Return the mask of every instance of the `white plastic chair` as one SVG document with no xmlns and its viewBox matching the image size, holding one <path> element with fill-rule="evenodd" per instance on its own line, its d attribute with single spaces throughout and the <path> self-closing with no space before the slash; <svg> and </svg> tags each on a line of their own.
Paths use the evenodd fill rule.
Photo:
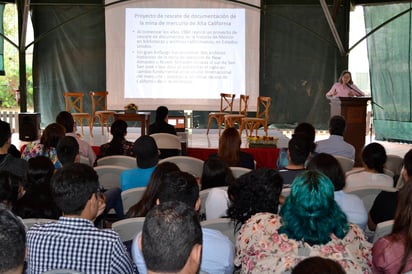
<svg viewBox="0 0 412 274">
<path fill-rule="evenodd" d="M 353 194 L 357 195 L 363 202 L 365 206 L 366 211 L 369 212 L 377 195 L 382 191 L 394 192 L 398 190 L 397 189 L 392 187 L 388 187 L 376 186 L 375 187 L 371 186 L 363 186 L 365 187 L 360 187 L 345 189 L 344 190 L 346 193 Z"/>
<path fill-rule="evenodd" d="M 346 157 L 337 155 L 333 155 L 338 161 L 344 173 L 345 173 L 351 170 L 354 166 L 354 160 L 351 159 Z"/>
<path fill-rule="evenodd" d="M 146 217 L 136 217 L 134 218 L 129 218 L 118 221 L 113 223 L 112 225 L 112 229 L 118 233 L 120 238 L 122 242 L 127 242 L 125 241 L 133 240 L 140 231 L 142 231 L 143 226 L 145 218 Z"/>
<path fill-rule="evenodd" d="M 375 243 L 378 239 L 391 233 L 392 233 L 392 229 L 394 224 L 394 220 L 387 220 L 389 221 L 382 222 L 377 224 L 373 239 L 373 243 Z"/>
<path fill-rule="evenodd" d="M 202 221 L 201 224 L 202 227 L 217 230 L 228 237 L 234 244 L 236 240 L 234 221 L 232 219 L 228 218 L 218 218 L 216 219 Z"/>
<path fill-rule="evenodd" d="M 169 157 L 165 159 L 160 160 L 158 164 L 165 162 L 170 162 L 174 163 L 178 166 L 181 171 L 187 172 L 191 174 L 197 178 L 200 178 L 202 174 L 204 161 L 197 158 L 192 157 L 188 156 L 175 156 L 173 157 Z"/>
<path fill-rule="evenodd" d="M 230 168 L 235 179 L 251 171 L 252 170 L 247 168 L 241 167 L 230 167 Z"/>
<path fill-rule="evenodd" d="M 177 135 L 166 133 L 154 133 L 156 134 L 152 134 L 149 136 L 153 137 L 159 149 L 174 149 L 181 150 L 181 144 L 180 139 Z"/>
<path fill-rule="evenodd" d="M 206 218 L 206 201 L 210 191 L 215 188 L 208 188 L 210 189 L 205 189 L 200 191 L 199 194 L 199 196 L 201 200 L 201 209 L 200 207 L 199 213 L 202 221 L 203 220 Z M 215 187 L 223 190 L 227 191 L 228 187 L 227 186 L 224 186 L 220 187 Z"/>
<path fill-rule="evenodd" d="M 24 224 L 25 225 L 27 230 L 31 228 L 34 224 L 43 224 L 52 222 L 56 222 L 59 221 L 55 219 L 39 218 L 24 218 L 26 219 L 22 219 Z"/>
<path fill-rule="evenodd" d="M 97 166 L 110 165 L 112 165 L 124 167 L 131 169 L 132 168 L 136 168 L 137 166 L 136 158 L 134 157 L 122 155 L 112 155 L 110 156 L 106 156 L 98 159 L 97 162 Z"/>
<path fill-rule="evenodd" d="M 387 160 L 384 166 L 385 168 L 393 172 L 394 175 L 400 175 L 403 164 L 403 158 L 397 155 L 388 154 L 387 156 Z"/>
<path fill-rule="evenodd" d="M 112 188 L 119 187 L 120 189 L 120 176 L 123 171 L 128 170 L 128 168 L 112 165 L 105 165 L 103 166 L 98 166 L 94 167 L 94 168 L 98 175 L 100 184 L 102 186 L 106 189 L 110 189 Z"/>
<path fill-rule="evenodd" d="M 125 214 L 126 214 L 130 207 L 134 205 L 138 202 L 139 202 L 143 195 L 146 189 L 146 187 L 138 187 L 136 188 L 132 188 L 121 192 L 121 197 Z"/>
</svg>

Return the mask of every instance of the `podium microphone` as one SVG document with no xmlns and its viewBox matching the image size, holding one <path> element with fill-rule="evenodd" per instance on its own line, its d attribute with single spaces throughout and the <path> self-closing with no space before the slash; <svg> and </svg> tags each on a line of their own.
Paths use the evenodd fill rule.
<svg viewBox="0 0 412 274">
<path fill-rule="evenodd" d="M 355 91 L 358 96 L 363 96 L 360 92 L 353 88 L 350 84 L 346 83 L 346 86 L 350 88 L 351 90 Z"/>
</svg>

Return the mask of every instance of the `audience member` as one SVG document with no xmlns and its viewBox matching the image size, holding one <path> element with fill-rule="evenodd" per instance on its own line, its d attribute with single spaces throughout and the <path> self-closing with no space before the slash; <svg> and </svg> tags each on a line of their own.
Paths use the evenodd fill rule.
<svg viewBox="0 0 412 274">
<path fill-rule="evenodd" d="M 229 202 L 228 194 L 226 189 L 219 188 L 231 185 L 234 180 L 234 177 L 232 172 L 225 162 L 216 157 L 211 157 L 204 162 L 202 174 L 201 179 L 201 190 L 209 189 L 209 193 L 205 202 L 206 220 L 213 219 L 222 217 L 227 216 L 227 210 Z"/>
<path fill-rule="evenodd" d="M 412 270 L 412 256 L 411 252 L 412 248 L 412 213 L 412 182 L 408 181 L 398 195 L 398 199 L 397 206 L 392 233 L 377 240 L 374 244 L 372 250 L 372 267 L 373 273 L 405 273 Z"/>
<path fill-rule="evenodd" d="M 315 129 L 313 125 L 307 122 L 303 122 L 299 124 L 298 124 L 294 130 L 294 133 L 292 134 L 292 138 L 294 134 L 302 134 L 307 137 L 308 141 L 312 144 L 310 150 L 310 152 L 308 160 L 312 157 L 311 156 L 315 154 L 315 148 L 316 146 L 315 141 L 316 133 Z M 288 152 L 288 148 L 280 148 L 279 154 L 277 162 L 277 169 L 281 169 L 287 166 L 288 164 L 289 159 Z"/>
<path fill-rule="evenodd" d="M 158 148 L 154 139 L 147 135 L 143 135 L 136 140 L 134 144 L 134 152 L 136 156 L 137 168 L 126 170 L 121 173 L 121 187 L 122 191 L 132 188 L 139 187 L 145 187 L 149 183 L 150 177 L 159 161 L 159 153 Z"/>
<path fill-rule="evenodd" d="M 199 268 L 202 255 L 202 230 L 196 213 L 193 208 L 183 202 L 174 201 L 162 203 L 150 210 L 144 222 L 140 244 L 147 268 L 149 273 L 175 273 L 194 274 L 198 273 Z"/>
<path fill-rule="evenodd" d="M 362 151 L 362 159 L 363 169 L 358 172 L 355 172 L 348 175 L 346 179 L 346 185 L 345 189 L 364 186 L 374 186 L 393 187 L 393 179 L 391 176 L 384 174 L 384 165 L 387 159 L 385 148 L 381 144 L 377 143 L 369 143 Z"/>
<path fill-rule="evenodd" d="M 27 145 L 22 153 L 22 158 L 26 160 L 39 156 L 44 156 L 49 157 L 52 161 L 56 169 L 58 169 L 62 166 L 57 156 L 56 149 L 57 144 L 60 139 L 65 136 L 65 130 L 63 126 L 56 123 L 52 123 L 47 126 L 43 132 L 39 143 L 35 142 L 32 142 Z"/>
<path fill-rule="evenodd" d="M 0 209 L 0 269 L 0 273 L 7 274 L 19 274 L 23 273 L 25 257 L 26 253 L 26 233 L 24 224 L 15 216 L 8 210 Z"/>
<path fill-rule="evenodd" d="M 25 218 L 38 218 L 57 219 L 61 216 L 61 212 L 53 200 L 50 188 L 50 181 L 55 169 L 51 160 L 45 156 L 37 156 L 39 157 L 32 158 L 28 160 L 28 169 L 27 174 L 28 186 L 23 196 L 16 201 L 12 209 L 13 213 L 24 219 Z"/>
<path fill-rule="evenodd" d="M 230 127 L 225 129 L 219 139 L 219 146 L 217 154 L 212 154 L 208 157 L 218 157 L 225 162 L 230 166 L 236 166 L 243 167 L 251 169 L 255 169 L 255 165 L 253 155 L 246 152 L 241 151 L 240 147 L 241 145 L 241 136 L 235 127 Z"/>
<path fill-rule="evenodd" d="M 168 108 L 165 106 L 159 106 L 156 111 L 156 118 L 154 123 L 149 126 L 148 134 L 151 135 L 151 134 L 160 133 L 167 133 L 176 135 L 176 131 L 173 125 L 168 124 Z"/>
<path fill-rule="evenodd" d="M 78 134 L 76 134 L 77 127 L 72 115 L 72 114 L 66 111 L 61 111 L 56 117 L 56 123 L 61 124 L 65 129 L 65 135 L 74 137 L 77 141 L 79 145 L 80 151 L 80 155 L 89 159 L 89 163 L 92 167 L 96 159 L 96 156 L 91 146 L 85 141 L 80 138 Z"/>
<path fill-rule="evenodd" d="M 291 274 L 310 274 L 314 273 L 319 274 L 347 274 L 339 263 L 331 259 L 324 258 L 317 256 L 313 257 L 309 257 L 299 262 L 293 269 Z"/>
<path fill-rule="evenodd" d="M 79 145 L 77 141 L 74 137 L 70 136 L 64 136 L 59 142 L 57 146 L 57 153 L 58 157 L 63 165 L 64 166 L 74 163 L 80 163 Z M 124 211 L 122 202 L 121 197 L 121 189 L 117 187 L 109 189 L 104 189 L 100 186 L 103 196 L 102 196 L 105 200 L 106 207 L 104 211 L 105 214 L 109 212 L 112 209 L 114 209 L 116 213 L 117 219 L 124 219 Z"/>
<path fill-rule="evenodd" d="M 11 145 L 11 131 L 9 123 L 0 120 L 0 171 L 7 171 L 21 178 L 23 184 L 26 184 L 26 180 L 25 176 L 27 169 L 27 162 L 22 159 L 18 159 L 8 152 Z"/>
<path fill-rule="evenodd" d="M 377 196 L 370 210 L 368 218 L 368 228 L 373 231 L 375 230 L 378 223 L 393 219 L 394 219 L 395 215 L 398 197 L 401 190 L 402 193 L 405 183 L 399 191 L 393 191 L 395 192 L 385 191 L 381 191 Z M 412 178 L 412 149 L 405 154 L 403 161 L 403 167 L 401 173 L 404 182 L 409 182 Z"/>
<path fill-rule="evenodd" d="M 358 196 L 351 194 L 346 193 L 342 190 L 345 186 L 345 175 L 339 163 L 335 157 L 329 154 L 323 153 L 319 153 L 311 159 L 307 166 L 308 170 L 317 170 L 329 177 L 332 182 L 334 186 L 334 199 L 339 206 L 346 215 L 349 222 L 356 224 L 364 230 L 365 230 L 367 221 L 367 212 L 363 202 Z"/>
<path fill-rule="evenodd" d="M 116 155 L 123 155 L 128 156 L 135 157 L 135 154 L 133 150 L 133 142 L 128 141 L 124 138 L 127 134 L 127 123 L 120 118 L 112 123 L 110 131 L 113 137 L 111 141 L 107 143 L 101 145 L 97 157 L 97 159 L 107 156 Z"/>
<path fill-rule="evenodd" d="M 291 185 L 295 177 L 297 176 L 305 170 L 305 164 L 310 154 L 311 148 L 313 143 L 308 139 L 306 135 L 299 133 L 295 133 L 289 141 L 288 146 L 288 164 L 284 168 L 278 169 L 279 173 L 283 179 L 283 187 L 288 189 Z"/>
<path fill-rule="evenodd" d="M 136 273 L 133 264 L 117 233 L 108 229 L 100 230 L 93 225 L 93 220 L 104 211 L 105 205 L 100 197 L 98 175 L 89 165 L 74 163 L 65 166 L 54 174 L 51 180 L 51 190 L 53 198 L 63 214 L 58 221 L 46 224 L 34 224 L 27 233 L 27 244 L 28 248 L 27 263 L 27 273 L 41 273 L 54 269 L 73 269 L 86 273 Z"/>
<path fill-rule="evenodd" d="M 235 265 L 240 266 L 242 273 L 282 273 L 291 271 L 296 264 L 303 259 L 314 255 L 336 260 L 342 265 L 347 273 L 370 273 L 369 262 L 370 245 L 357 225 L 348 224 L 346 216 L 334 200 L 334 187 L 329 178 L 317 171 L 310 171 L 304 172 L 295 178 L 292 185 L 291 192 L 282 206 L 279 215 L 276 214 L 278 198 L 282 187 L 281 180 L 271 180 L 258 190 L 247 192 L 236 184 L 241 178 L 245 181 L 242 185 L 257 185 L 258 179 L 250 175 L 240 177 L 228 191 L 233 203 L 229 210 L 238 222 L 242 223 L 237 239 Z M 272 204 L 270 209 L 267 204 Z"/>
<path fill-rule="evenodd" d="M 20 184 L 20 180 L 18 177 L 11 173 L 7 171 L 0 171 L 0 209 L 8 209 L 10 210 L 15 203 L 19 197 L 19 191 L 21 188 Z"/>
<path fill-rule="evenodd" d="M 209 273 L 216 273 L 229 274 L 233 273 L 233 261 L 234 249 L 233 244 L 228 238 L 218 231 L 212 229 L 202 228 L 203 238 L 203 251 L 200 269 L 204 272 Z M 157 203 L 160 204 L 167 202 L 179 201 L 184 203 L 198 211 L 201 203 L 199 196 L 199 186 L 195 178 L 187 172 L 176 171 L 165 174 L 159 187 L 157 195 Z M 141 251 L 138 246 L 138 239 L 141 237 L 140 234 L 134 239 L 132 246 L 132 253 L 134 261 L 140 274 L 146 273 L 146 266 L 142 256 Z M 175 239 L 181 241 L 178 237 Z"/>
<path fill-rule="evenodd" d="M 355 160 L 355 150 L 354 146 L 344 141 L 344 137 L 343 136 L 345 131 L 346 125 L 346 120 L 341 116 L 337 115 L 330 118 L 329 124 L 329 128 L 330 138 L 316 142 L 316 147 L 315 151 L 318 153 L 327 153 L 333 155 L 345 157 L 350 159 Z"/>
<path fill-rule="evenodd" d="M 145 217 L 148 211 L 156 205 L 156 201 L 157 197 L 158 189 L 164 175 L 170 172 L 179 171 L 179 167 L 175 164 L 171 162 L 164 162 L 159 164 L 158 164 L 151 175 L 150 179 L 145 191 L 142 196 L 139 202 L 128 209 L 127 216 L 128 218 L 137 217 Z"/>
</svg>

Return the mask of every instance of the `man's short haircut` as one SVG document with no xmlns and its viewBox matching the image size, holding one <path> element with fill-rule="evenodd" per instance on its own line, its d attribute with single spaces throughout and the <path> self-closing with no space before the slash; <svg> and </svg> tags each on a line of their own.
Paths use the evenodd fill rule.
<svg viewBox="0 0 412 274">
<path fill-rule="evenodd" d="M 164 121 L 166 117 L 168 114 L 168 108 L 165 106 L 159 106 L 156 111 L 156 122 Z"/>
<path fill-rule="evenodd" d="M 25 258 L 26 244 L 26 233 L 24 224 L 15 216 L 9 211 L 1 208 L 0 213 L 0 269 L 0 273 L 5 273 L 9 271 L 16 270 L 20 267 L 23 268 Z"/>
<path fill-rule="evenodd" d="M 194 176 L 186 172 L 178 171 L 174 171 L 166 174 L 163 178 L 158 190 L 157 197 L 161 203 L 172 201 L 178 201 L 183 202 L 189 206 L 195 209 L 195 204 L 199 197 L 199 186 Z"/>
<path fill-rule="evenodd" d="M 61 138 L 58 143 L 56 148 L 57 156 L 62 165 L 65 165 L 70 163 L 74 163 L 77 155 L 79 154 L 79 145 L 75 137 L 70 136 L 66 136 L 62 138 Z"/>
<path fill-rule="evenodd" d="M 124 120 L 118 119 L 112 123 L 110 131 L 114 138 L 120 138 L 124 137 L 127 132 L 127 124 Z"/>
<path fill-rule="evenodd" d="M 91 167 L 85 164 L 79 163 L 74 163 L 64 166 L 62 168 L 56 171 L 51 180 L 51 190 L 53 198 L 59 208 L 63 213 L 67 215 L 71 214 L 78 215 L 82 212 L 87 202 L 95 192 L 97 193 L 99 186 L 98 176 L 95 170 Z"/>
<path fill-rule="evenodd" d="M 74 120 L 72 114 L 66 111 L 62 111 L 57 115 L 56 119 L 56 123 L 61 124 L 65 129 L 67 134 L 73 132 L 74 128 Z"/>
<path fill-rule="evenodd" d="M 193 207 L 187 205 L 181 202 L 175 201 L 162 203 L 150 210 L 146 216 L 142 232 L 142 252 L 146 263 L 147 269 L 155 272 L 174 273 L 180 271 L 185 265 L 192 251 L 193 247 L 197 244 L 202 245 L 202 232 L 198 217 Z"/>
<path fill-rule="evenodd" d="M 148 168 L 156 166 L 159 160 L 159 151 L 156 143 L 152 136 L 144 135 L 140 137 L 135 141 L 133 149 L 136 156 L 137 166 L 140 168 Z"/>
<path fill-rule="evenodd" d="M 327 274 L 344 274 L 346 273 L 342 266 L 336 261 L 331 259 L 319 257 L 318 255 L 313 257 L 309 257 L 299 262 L 292 270 L 292 274 L 304 274 L 308 273 Z"/>
<path fill-rule="evenodd" d="M 313 142 L 304 134 L 298 133 L 294 134 L 293 134 L 292 138 L 289 140 L 288 147 L 288 148 L 291 160 L 292 163 L 298 165 L 304 164 L 308 157 L 311 151 Z"/>
<path fill-rule="evenodd" d="M 0 147 L 2 147 L 8 140 L 11 136 L 11 133 L 10 124 L 6 122 L 2 121 L 0 121 Z"/>
<path fill-rule="evenodd" d="M 329 122 L 329 131 L 331 135 L 336 135 L 343 136 L 345 130 L 346 124 L 346 122 L 344 118 L 343 117 L 339 115 L 332 116 Z"/>
</svg>

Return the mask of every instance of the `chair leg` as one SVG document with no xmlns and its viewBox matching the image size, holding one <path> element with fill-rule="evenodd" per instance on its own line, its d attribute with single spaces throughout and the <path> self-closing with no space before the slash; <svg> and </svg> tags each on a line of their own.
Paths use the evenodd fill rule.
<svg viewBox="0 0 412 274">
<path fill-rule="evenodd" d="M 210 127 L 213 119 L 213 117 L 209 117 L 208 122 L 207 133 L 205 134 L 209 134 Z"/>
</svg>

